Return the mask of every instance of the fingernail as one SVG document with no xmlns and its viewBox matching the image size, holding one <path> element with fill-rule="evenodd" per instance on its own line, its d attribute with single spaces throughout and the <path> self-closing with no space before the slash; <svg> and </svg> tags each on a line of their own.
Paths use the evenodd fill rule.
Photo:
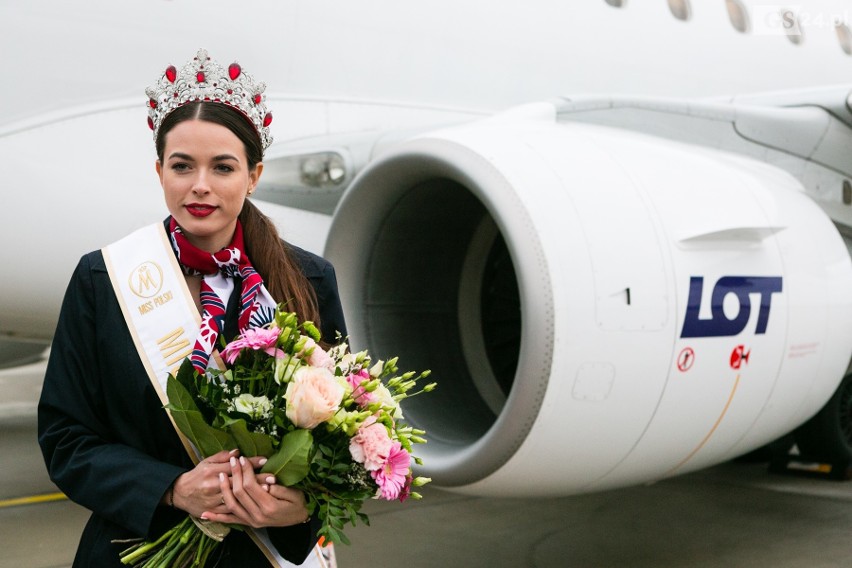
<svg viewBox="0 0 852 568">
<path fill-rule="evenodd" d="M 236 454 L 238 452 L 238 448 L 237 448 L 230 450 L 229 454 L 232 455 Z"/>
<path fill-rule="evenodd" d="M 201 513 L 203 514 L 199 517 L 203 520 L 208 520 L 208 516 L 206 512 L 205 513 Z"/>
<path fill-rule="evenodd" d="M 264 464 L 268 462 L 267 458 L 261 458 L 259 461 L 259 465 L 261 466 L 266 465 Z"/>
<path fill-rule="evenodd" d="M 230 464 L 232 467 L 236 466 L 236 459 L 233 457 L 231 457 L 230 460 Z"/>
<path fill-rule="evenodd" d="M 220 472 L 219 474 L 219 478 L 220 482 L 224 481 L 225 480 L 225 476 L 224 473 Z"/>
<path fill-rule="evenodd" d="M 264 484 L 265 485 L 262 485 L 263 490 L 267 492 L 269 491 L 269 486 Z"/>
<path fill-rule="evenodd" d="M 242 456 L 240 456 L 239 460 L 241 465 L 245 465 L 246 462 L 244 457 Z"/>
<path fill-rule="evenodd" d="M 275 477 L 271 476 L 270 476 L 265 479 L 266 483 L 270 484 L 274 484 L 275 482 Z"/>
</svg>

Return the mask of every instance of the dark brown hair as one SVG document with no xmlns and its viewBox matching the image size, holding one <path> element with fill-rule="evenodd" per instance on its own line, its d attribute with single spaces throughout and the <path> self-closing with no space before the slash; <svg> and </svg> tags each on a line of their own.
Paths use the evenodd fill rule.
<svg viewBox="0 0 852 568">
<path fill-rule="evenodd" d="M 312 321 L 319 329 L 320 325 L 316 296 L 313 288 L 295 261 L 290 247 L 280 237 L 272 221 L 246 198 L 239 217 L 243 229 L 246 252 L 254 267 L 261 276 L 269 292 L 277 302 L 287 302 L 287 311 L 294 311 L 302 321 Z M 166 134 L 177 125 L 188 120 L 200 120 L 225 126 L 243 142 L 249 170 L 253 170 L 264 156 L 259 136 L 251 122 L 236 109 L 220 103 L 191 102 L 174 110 L 163 119 L 157 134 L 156 150 L 159 161 L 163 163 Z"/>
</svg>

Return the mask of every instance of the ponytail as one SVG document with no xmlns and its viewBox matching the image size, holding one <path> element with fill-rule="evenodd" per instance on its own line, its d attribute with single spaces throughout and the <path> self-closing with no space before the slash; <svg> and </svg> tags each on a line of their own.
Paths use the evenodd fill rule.
<svg viewBox="0 0 852 568">
<path fill-rule="evenodd" d="M 239 217 L 243 230 L 246 252 L 254 267 L 261 276 L 266 287 L 277 303 L 286 303 L 286 310 L 295 312 L 301 321 L 312 321 L 319 329 L 321 325 L 316 296 L 312 286 L 293 257 L 291 249 L 280 237 L 276 228 L 270 219 L 261 213 L 258 208 L 246 199 Z M 323 344 L 330 345 L 334 338 L 323 338 Z"/>
</svg>

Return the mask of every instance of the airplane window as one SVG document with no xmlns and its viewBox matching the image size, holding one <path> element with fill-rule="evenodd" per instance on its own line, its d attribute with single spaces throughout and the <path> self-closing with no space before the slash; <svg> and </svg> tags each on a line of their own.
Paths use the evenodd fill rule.
<svg viewBox="0 0 852 568">
<path fill-rule="evenodd" d="M 730 21 L 734 28 L 739 32 L 744 33 L 749 33 L 750 25 L 747 12 L 741 0 L 726 0 L 726 6 Z"/>
<path fill-rule="evenodd" d="M 689 0 L 668 0 L 668 5 L 670 10 L 674 16 L 676 18 L 683 21 L 688 21 L 691 17 L 691 6 Z"/>
<path fill-rule="evenodd" d="M 841 22 L 836 24 L 835 28 L 841 48 L 848 55 L 852 55 L 852 32 L 847 24 Z"/>
<path fill-rule="evenodd" d="M 804 40 L 803 32 L 801 26 L 799 17 L 790 9 L 782 9 L 780 13 L 781 23 L 788 39 L 795 45 L 800 45 Z"/>
<path fill-rule="evenodd" d="M 621 8 L 625 6 L 627 0 L 605 0 L 605 2 L 609 5 L 617 8 Z"/>
</svg>

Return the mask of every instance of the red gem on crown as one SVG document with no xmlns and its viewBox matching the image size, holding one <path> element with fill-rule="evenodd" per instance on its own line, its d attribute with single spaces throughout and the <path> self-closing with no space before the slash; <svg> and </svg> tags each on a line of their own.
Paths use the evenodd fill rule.
<svg viewBox="0 0 852 568">
<path fill-rule="evenodd" d="M 146 88 L 149 126 L 154 132 L 155 139 L 162 121 L 167 115 L 177 108 L 191 101 L 210 101 L 228 105 L 236 109 L 251 121 L 258 133 L 264 150 L 273 142 L 268 128 L 272 121 L 272 113 L 267 110 L 264 93 L 267 84 L 255 81 L 251 76 L 244 72 L 240 64 L 236 62 L 223 66 L 212 60 L 204 49 L 200 49 L 195 57 L 179 69 L 172 65 L 168 66 L 156 84 Z"/>
</svg>

